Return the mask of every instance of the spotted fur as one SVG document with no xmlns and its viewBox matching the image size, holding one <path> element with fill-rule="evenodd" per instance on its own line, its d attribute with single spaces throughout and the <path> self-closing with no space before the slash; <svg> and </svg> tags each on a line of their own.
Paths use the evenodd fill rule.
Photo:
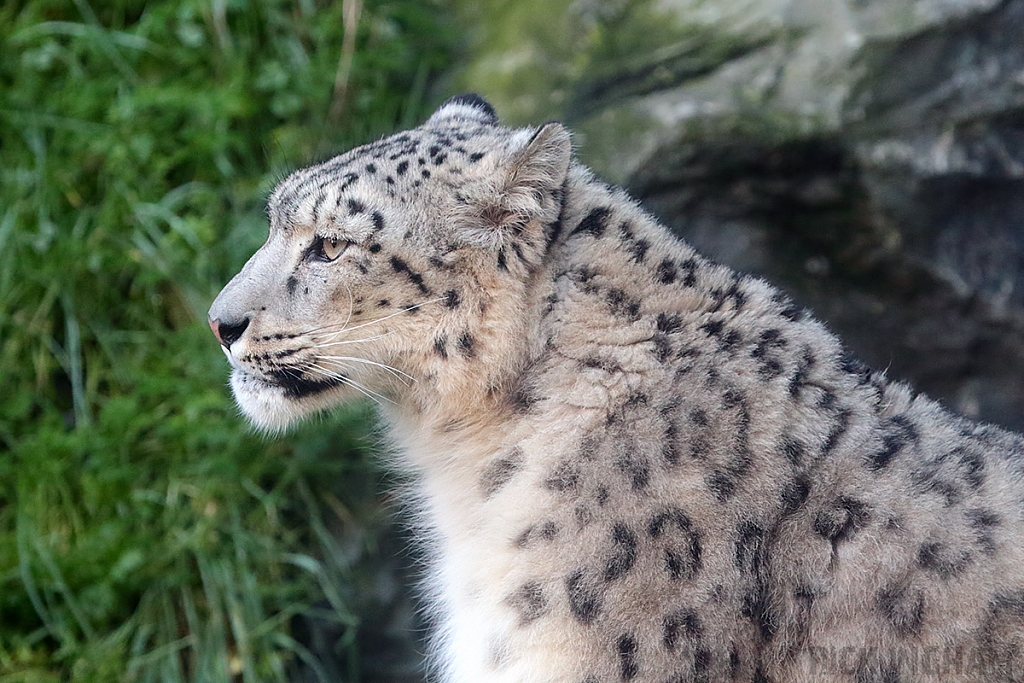
<svg viewBox="0 0 1024 683">
<path fill-rule="evenodd" d="M 431 659 L 440 680 L 454 683 L 768 681 L 1014 681 L 1024 679 L 1024 439 L 959 417 L 855 361 L 823 326 L 770 285 L 705 259 L 665 230 L 622 191 L 602 183 L 571 158 L 569 135 L 558 123 L 517 130 L 501 127 L 491 107 L 474 95 L 445 103 L 425 124 L 289 175 L 269 199 L 270 237 L 215 301 L 209 316 L 233 367 L 232 385 L 240 407 L 255 425 L 272 430 L 362 394 L 378 401 L 390 431 L 395 461 L 416 479 L 410 499 L 430 562 L 425 599 L 437 625 Z"/>
</svg>

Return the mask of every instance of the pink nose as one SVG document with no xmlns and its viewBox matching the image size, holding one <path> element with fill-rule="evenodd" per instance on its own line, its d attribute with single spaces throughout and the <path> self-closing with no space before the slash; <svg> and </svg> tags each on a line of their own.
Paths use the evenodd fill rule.
<svg viewBox="0 0 1024 683">
<path fill-rule="evenodd" d="M 214 334 L 222 346 L 228 348 L 242 337 L 250 322 L 250 318 L 247 316 L 237 322 L 233 322 L 229 321 L 225 322 L 219 319 L 209 319 L 209 324 Z"/>
</svg>

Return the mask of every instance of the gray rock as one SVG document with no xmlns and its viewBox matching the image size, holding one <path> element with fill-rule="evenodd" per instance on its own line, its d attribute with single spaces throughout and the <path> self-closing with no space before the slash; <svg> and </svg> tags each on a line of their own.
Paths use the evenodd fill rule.
<svg viewBox="0 0 1024 683">
<path fill-rule="evenodd" d="M 532 7 L 549 31 L 521 36 L 514 60 L 494 41 L 474 45 L 460 85 L 481 92 L 517 120 L 564 117 L 577 132 L 584 160 L 613 182 L 622 182 L 678 233 L 713 258 L 764 276 L 785 287 L 843 337 L 856 355 L 968 415 L 1024 430 L 1024 49 L 1024 0 L 709 0 L 586 2 L 561 1 Z M 517 68 L 546 73 L 535 89 Z M 499 35 L 503 27 L 494 24 L 484 33 Z"/>
</svg>

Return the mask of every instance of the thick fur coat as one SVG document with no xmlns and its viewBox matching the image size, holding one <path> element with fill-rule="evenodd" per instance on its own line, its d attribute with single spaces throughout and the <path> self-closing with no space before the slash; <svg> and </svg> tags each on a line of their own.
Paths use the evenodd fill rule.
<svg viewBox="0 0 1024 683">
<path fill-rule="evenodd" d="M 557 123 L 517 131 L 500 126 L 489 104 L 468 94 L 448 101 L 423 125 L 295 173 L 280 183 L 269 201 L 270 237 L 210 308 L 210 321 L 233 367 L 232 385 L 241 409 L 257 426 L 273 430 L 352 398 L 369 395 L 381 404 L 398 463 L 415 476 L 414 506 L 430 561 L 426 601 L 438 625 L 432 657 L 439 680 L 453 682 L 577 683 L 718 681 L 803 682 L 1015 681 L 1024 679 L 1024 439 L 965 419 L 856 362 L 821 324 L 770 285 L 711 262 L 674 237 L 620 190 L 605 185 L 572 159 L 569 133 Z"/>
</svg>

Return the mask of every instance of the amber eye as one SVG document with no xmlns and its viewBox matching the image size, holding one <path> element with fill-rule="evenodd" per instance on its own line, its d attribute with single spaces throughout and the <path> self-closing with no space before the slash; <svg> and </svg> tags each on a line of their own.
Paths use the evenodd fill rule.
<svg viewBox="0 0 1024 683">
<path fill-rule="evenodd" d="M 329 237 L 318 237 L 314 243 L 312 249 L 312 254 L 321 260 L 329 262 L 337 259 L 347 248 L 351 243 L 347 241 Z"/>
</svg>

